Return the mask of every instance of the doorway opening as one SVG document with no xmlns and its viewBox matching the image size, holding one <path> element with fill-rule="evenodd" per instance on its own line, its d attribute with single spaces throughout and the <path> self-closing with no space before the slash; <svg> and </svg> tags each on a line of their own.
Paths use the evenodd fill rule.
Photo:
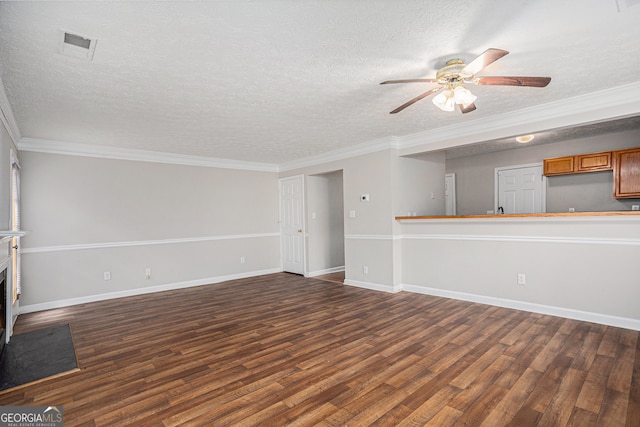
<svg viewBox="0 0 640 427">
<path fill-rule="evenodd" d="M 342 284 L 345 265 L 344 234 L 344 206 L 343 171 L 339 170 L 307 177 L 307 201 L 308 223 L 307 232 L 308 242 L 307 246 L 308 252 L 308 276 L 313 277 L 322 276 L 329 277 L 334 281 L 342 275 Z"/>
</svg>

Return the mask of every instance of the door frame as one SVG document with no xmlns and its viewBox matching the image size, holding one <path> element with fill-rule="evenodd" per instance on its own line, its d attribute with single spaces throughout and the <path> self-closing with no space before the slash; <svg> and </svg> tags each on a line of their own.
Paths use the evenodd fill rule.
<svg viewBox="0 0 640 427">
<path fill-rule="evenodd" d="M 301 184 L 301 209 L 302 243 L 300 246 L 302 265 L 302 272 L 301 274 L 306 276 L 307 272 L 306 247 L 307 243 L 306 216 L 305 184 L 304 174 L 298 175 L 285 177 L 278 180 L 279 206 L 279 217 L 280 247 L 280 266 L 282 271 L 284 271 L 284 261 L 285 257 L 284 250 L 284 243 L 282 227 L 283 212 L 282 211 L 282 182 L 289 180 L 300 180 Z"/>
<path fill-rule="evenodd" d="M 541 169 L 542 182 L 541 187 L 541 207 L 542 213 L 546 213 L 546 190 L 547 184 L 546 177 L 543 173 L 543 162 L 532 163 L 526 164 L 498 167 L 495 168 L 494 177 L 494 213 L 498 214 L 499 200 L 499 172 L 506 170 L 529 168 L 530 167 L 540 167 Z"/>
</svg>

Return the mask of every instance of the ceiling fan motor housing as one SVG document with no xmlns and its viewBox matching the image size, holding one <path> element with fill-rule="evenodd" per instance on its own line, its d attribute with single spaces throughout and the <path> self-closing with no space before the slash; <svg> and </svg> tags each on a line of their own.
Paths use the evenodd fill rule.
<svg viewBox="0 0 640 427">
<path fill-rule="evenodd" d="M 468 73 L 464 73 L 463 70 L 466 66 L 463 60 L 459 59 L 452 59 L 447 61 L 446 65 L 437 72 L 436 77 L 437 81 L 442 84 L 449 84 L 462 83 L 466 80 L 470 79 L 472 75 Z"/>
</svg>

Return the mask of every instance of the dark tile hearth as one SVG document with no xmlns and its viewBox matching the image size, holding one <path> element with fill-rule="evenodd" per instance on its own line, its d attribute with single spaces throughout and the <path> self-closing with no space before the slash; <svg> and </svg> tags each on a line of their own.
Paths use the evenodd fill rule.
<svg viewBox="0 0 640 427">
<path fill-rule="evenodd" d="M 73 370 L 78 367 L 69 325 L 65 324 L 31 332 L 13 336 L 10 342 L 5 347 L 0 360 L 0 390 L 4 390 Z"/>
</svg>

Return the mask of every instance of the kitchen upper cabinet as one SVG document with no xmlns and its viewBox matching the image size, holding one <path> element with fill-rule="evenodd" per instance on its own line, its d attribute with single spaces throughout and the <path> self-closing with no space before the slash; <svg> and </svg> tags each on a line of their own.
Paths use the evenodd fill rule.
<svg viewBox="0 0 640 427">
<path fill-rule="evenodd" d="M 575 156 L 576 160 L 575 164 L 577 173 L 608 170 L 612 170 L 612 152 L 603 152 L 599 153 L 594 153 L 579 155 Z"/>
<path fill-rule="evenodd" d="M 574 173 L 575 169 L 575 156 L 568 156 L 566 157 L 544 159 L 544 170 L 543 174 L 547 176 L 554 175 L 569 174 Z"/>
<path fill-rule="evenodd" d="M 572 156 L 568 156 L 556 158 L 544 159 L 544 175 L 548 176 L 592 172 L 610 170 L 612 169 L 612 152 L 599 152 Z"/>
<path fill-rule="evenodd" d="M 544 159 L 544 175 L 548 176 L 583 173 L 589 172 L 613 170 L 614 184 L 614 198 L 640 198 L 640 146 L 636 148 L 603 152 L 583 154 L 554 158 Z"/>
<path fill-rule="evenodd" d="M 614 151 L 614 198 L 640 198 L 640 146 L 638 148 Z"/>
</svg>

